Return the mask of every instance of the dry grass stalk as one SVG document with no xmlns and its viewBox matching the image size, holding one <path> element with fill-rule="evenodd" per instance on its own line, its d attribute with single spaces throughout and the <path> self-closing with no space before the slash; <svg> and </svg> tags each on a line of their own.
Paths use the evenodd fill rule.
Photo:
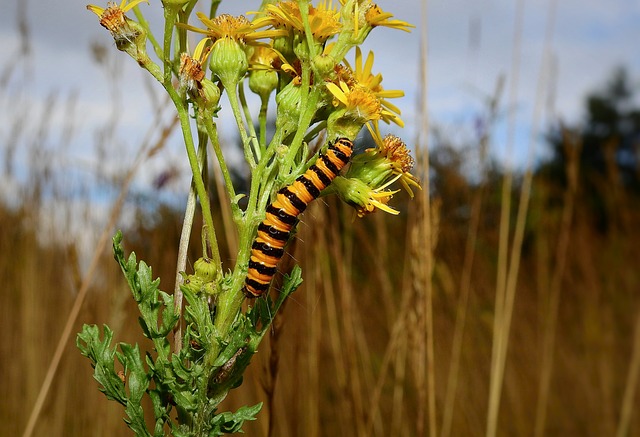
<svg viewBox="0 0 640 437">
<path fill-rule="evenodd" d="M 640 378 L 640 312 L 638 312 L 636 318 L 633 342 L 632 354 L 625 383 L 624 395 L 623 396 L 619 419 L 616 432 L 616 437 L 625 437 L 631 435 L 631 426 L 633 414 L 634 400 Z"/>
<path fill-rule="evenodd" d="M 423 141 L 417 141 L 416 156 L 418 171 L 422 178 L 423 188 L 421 192 L 417 194 L 418 201 L 414 208 L 419 211 L 416 220 L 416 226 L 419 230 L 416 236 L 415 247 L 422 247 L 418 258 L 421 265 L 420 275 L 421 281 L 415 285 L 420 292 L 417 300 L 418 310 L 418 316 L 422 315 L 418 338 L 416 370 L 419 375 L 424 375 L 424 381 L 421 376 L 415 378 L 418 385 L 418 416 L 416 420 L 416 429 L 417 435 L 424 435 L 425 418 L 423 414 L 426 405 L 429 433 L 431 437 L 437 436 L 435 370 L 433 319 L 433 291 L 432 282 L 434 237 L 432 226 L 432 214 L 430 198 L 429 147 L 428 143 L 429 127 L 427 94 L 428 90 L 427 57 L 427 50 L 429 45 L 427 29 L 427 21 L 428 2 L 422 2 L 421 15 L 422 28 L 420 38 L 421 43 L 420 60 L 420 91 L 421 95 L 419 113 L 419 134 Z"/>
<path fill-rule="evenodd" d="M 394 356 L 400 354 L 399 350 L 403 347 L 404 338 L 408 338 L 409 326 L 413 326 L 410 321 L 413 316 L 415 320 L 414 307 L 415 294 L 412 285 L 414 278 L 411 274 L 415 271 L 414 262 L 414 254 L 415 246 L 411 244 L 417 227 L 407 227 L 404 247 L 405 251 L 401 288 L 400 305 L 392 325 L 389 329 L 390 335 L 379 369 L 377 380 L 371 392 L 369 407 L 369 416 L 366 430 L 369 435 L 385 435 L 380 410 L 382 393 Z M 404 362 L 396 359 L 396 365 L 405 366 Z M 399 401 L 394 396 L 394 409 Z M 401 384 L 397 377 L 393 384 Z M 409 341 L 404 343 L 404 347 L 409 347 Z M 396 374 L 401 373 L 400 369 L 396 369 Z M 416 375 L 417 378 L 422 377 L 421 373 Z M 420 387 L 417 383 L 415 387 Z"/>
<path fill-rule="evenodd" d="M 480 185 L 475 191 L 472 201 L 468 233 L 466 241 L 462 271 L 460 278 L 459 293 L 452 345 L 451 360 L 447 382 L 445 399 L 443 407 L 443 421 L 441 433 L 441 437 L 450 437 L 452 429 L 457 388 L 460 370 L 460 365 L 469 298 L 471 287 L 472 273 L 481 215 L 481 208 L 486 187 L 486 159 L 490 136 L 490 130 L 496 119 L 504 81 L 502 77 L 497 80 L 495 91 L 489 103 L 489 113 L 487 123 L 487 128 L 479 139 L 479 160 L 482 177 Z"/>
<path fill-rule="evenodd" d="M 535 435 L 540 437 L 545 435 L 545 429 L 547 409 L 553 367 L 555 343 L 557 328 L 561 288 L 569 253 L 569 247 L 576 195 L 578 188 L 579 158 L 582 147 L 582 143 L 575 133 L 569 132 L 563 129 L 564 149 L 567 157 L 566 170 L 568 185 L 564 195 L 563 209 L 561 218 L 559 235 L 554 260 L 554 268 L 549 287 L 549 299 L 548 308 L 544 318 L 544 328 L 540 368 L 540 379 L 536 411 L 535 430 Z"/>
<path fill-rule="evenodd" d="M 342 322 L 342 331 L 343 347 L 341 353 L 345 361 L 345 368 L 347 372 L 347 389 L 351 412 L 351 422 L 355 427 L 357 436 L 365 436 L 365 420 L 362 375 L 359 365 L 360 348 L 357 342 L 356 335 L 361 326 L 358 321 L 358 310 L 359 306 L 354 304 L 354 289 L 349 273 L 353 268 L 353 242 L 352 233 L 347 230 L 341 230 L 342 226 L 346 227 L 349 222 L 344 220 L 340 220 L 340 216 L 336 213 L 336 208 L 331 208 L 329 214 L 329 222 L 333 224 L 327 227 L 331 244 L 329 248 L 336 270 L 336 281 L 338 285 L 338 313 Z"/>
<path fill-rule="evenodd" d="M 510 195 L 512 180 L 511 171 L 507 170 L 503 187 L 502 212 L 500 227 L 500 244 L 494 330 L 494 342 L 492 354 L 491 384 L 487 428 L 487 437 L 496 436 L 501 394 L 504 376 L 512 318 L 522 251 L 522 245 L 529 206 L 533 176 L 532 166 L 539 123 L 543 107 L 543 96 L 551 78 L 546 74 L 552 60 L 551 53 L 557 1 L 550 0 L 540 69 L 537 81 L 537 89 L 532 120 L 527 164 L 521 188 L 512 246 L 509 261 L 507 261 L 507 246 L 509 231 Z M 512 71 L 514 78 L 511 97 L 515 103 L 516 92 L 514 82 L 516 82 L 519 74 L 519 62 L 523 14 L 523 2 L 519 1 L 517 6 Z M 511 133 L 509 144 L 512 144 L 512 136 L 515 131 L 515 119 L 511 118 L 509 125 Z"/>
<path fill-rule="evenodd" d="M 507 279 L 509 235 L 510 231 L 511 199 L 511 194 L 513 182 L 513 174 L 511 168 L 512 152 L 515 135 L 515 113 L 510 110 L 509 117 L 507 139 L 507 167 L 504 174 L 502 183 L 497 272 L 493 328 L 493 336 L 489 396 L 487 418 L 486 437 L 494 437 L 497 432 L 497 424 L 503 377 L 500 370 L 505 340 L 505 310 Z M 513 108 L 517 101 L 517 96 L 520 62 L 521 42 L 524 12 L 524 1 L 519 0 L 516 5 L 514 24 L 514 34 L 512 50 L 512 63 L 510 69 L 511 76 L 509 92 L 509 106 Z"/>
<path fill-rule="evenodd" d="M 322 321 L 320 308 L 316 304 L 321 296 L 319 292 L 323 280 L 322 271 L 316 262 L 312 262 L 312 257 L 314 261 L 322 260 L 322 254 L 318 250 L 317 242 L 319 230 L 317 226 L 312 228 L 314 242 L 312 252 L 315 256 L 310 257 L 304 256 L 304 259 L 309 261 L 305 265 L 314 265 L 313 269 L 307 276 L 307 285 L 304 289 L 308 296 L 307 301 L 313 303 L 306 310 L 309 327 L 309 336 L 307 344 L 307 362 L 306 373 L 308 389 L 304 391 L 306 401 L 305 410 L 306 414 L 304 431 L 304 435 L 311 437 L 319 437 L 320 425 L 320 406 L 322 401 L 320 396 L 321 384 L 320 368 L 321 364 L 320 350 L 319 346 L 322 339 Z"/>
</svg>

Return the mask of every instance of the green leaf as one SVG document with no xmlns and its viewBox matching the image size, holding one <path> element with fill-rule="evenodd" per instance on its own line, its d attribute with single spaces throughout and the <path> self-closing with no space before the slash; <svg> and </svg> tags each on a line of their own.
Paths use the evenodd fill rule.
<svg viewBox="0 0 640 437">
<path fill-rule="evenodd" d="M 242 432 L 241 428 L 245 421 L 250 420 L 255 420 L 255 417 L 262 407 L 262 403 L 250 407 L 248 406 L 241 407 L 236 413 L 226 412 L 214 416 L 212 423 L 212 428 L 209 433 L 209 436 L 218 436 L 238 432 Z"/>
<path fill-rule="evenodd" d="M 123 353 L 128 372 L 128 377 L 129 401 L 140 402 L 148 387 L 150 378 L 145 370 L 140 354 L 139 345 L 132 346 L 121 342 L 120 347 Z"/>
<path fill-rule="evenodd" d="M 114 368 L 114 358 L 116 355 L 115 347 L 111 349 L 111 343 L 113 336 L 113 331 L 105 324 L 103 328 L 104 332 L 104 340 L 100 340 L 99 328 L 95 325 L 86 325 L 85 323 L 81 332 L 77 335 L 76 344 L 80 350 L 81 354 L 89 358 L 94 369 L 94 377 L 101 385 L 100 390 L 106 395 L 108 399 L 114 400 L 125 406 L 127 402 L 127 398 L 125 390 L 125 384 L 116 372 Z"/>
<path fill-rule="evenodd" d="M 290 274 L 285 274 L 283 280 L 283 286 L 276 302 L 277 309 L 287 297 L 291 294 L 301 285 L 303 281 L 302 276 L 302 272 L 301 268 L 297 265 L 295 265 L 292 270 Z"/>
<path fill-rule="evenodd" d="M 127 371 L 127 381 L 129 394 L 125 410 L 128 417 L 125 421 L 131 429 L 135 432 L 137 436 L 151 436 L 146 426 L 144 418 L 144 411 L 141 405 L 142 399 L 149 387 L 150 378 L 145 370 L 138 345 L 132 346 L 121 342 L 120 347 Z"/>
<path fill-rule="evenodd" d="M 159 290 L 160 279 L 153 279 L 152 270 L 144 261 L 137 263 L 135 253 L 132 252 L 126 262 L 122 243 L 122 235 L 120 231 L 113 237 L 113 246 L 114 256 L 121 268 L 131 290 L 132 294 L 138 305 L 141 315 L 139 321 L 145 336 L 152 339 L 166 340 L 166 344 L 155 342 L 158 354 L 168 353 L 169 345 L 165 338 L 171 331 L 179 319 L 179 314 L 175 313 L 173 296 Z"/>
</svg>

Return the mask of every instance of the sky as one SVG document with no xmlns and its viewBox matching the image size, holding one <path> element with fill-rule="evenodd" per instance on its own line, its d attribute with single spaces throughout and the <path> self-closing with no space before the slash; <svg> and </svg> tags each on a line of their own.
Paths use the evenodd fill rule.
<svg viewBox="0 0 640 437">
<path fill-rule="evenodd" d="M 459 0 L 401 1 L 379 0 L 382 9 L 417 26 L 411 33 L 385 28 L 374 29 L 362 50 L 375 52 L 374 71 L 382 73 L 385 89 L 403 89 L 407 96 L 393 102 L 401 109 L 406 126 L 404 130 L 390 129 L 410 144 L 416 143 L 421 121 L 419 117 L 421 13 L 426 6 L 428 46 L 427 55 L 428 121 L 438 127 L 463 141 L 473 135 L 478 119 L 487 114 L 487 102 L 501 77 L 504 82 L 491 149 L 492 156 L 503 164 L 522 168 L 528 161 L 530 144 L 535 144 L 534 163 L 547 153 L 541 139 L 548 120 L 562 119 L 570 123 L 580 123 L 585 95 L 604 84 L 616 66 L 626 66 L 637 84 L 640 77 L 640 2 L 629 0 Z M 0 64 L 0 111 L 6 115 L 0 121 L 0 139 L 3 149 L 13 141 L 19 144 L 14 161 L 33 159 L 33 150 L 38 150 L 44 163 L 67 170 L 70 178 L 82 180 L 92 173 L 106 177 L 133 162 L 138 145 L 149 133 L 153 111 L 162 111 L 165 122 L 173 117 L 170 105 L 159 99 L 161 89 L 126 55 L 117 51 L 108 32 L 99 25 L 97 17 L 85 9 L 85 1 L 1 0 L 4 8 L 0 18 L 0 53 L 5 61 Z M 149 162 L 135 182 L 141 186 L 149 183 L 170 166 L 184 176 L 174 189 L 183 193 L 189 173 L 181 140 L 173 136 L 165 149 Z M 546 80 L 539 81 L 550 9 L 557 7 L 548 46 L 552 66 L 544 69 Z M 257 8 L 259 1 L 223 0 L 220 11 L 236 14 Z M 162 12 L 160 0 L 151 0 L 151 4 L 139 6 L 150 22 L 159 24 Z M 219 124 L 223 139 L 233 139 L 233 122 L 224 107 Z M 21 17 L 30 36 L 28 56 L 23 59 L 18 27 Z M 105 48 L 109 67 L 97 63 L 91 49 L 95 45 Z M 520 43 L 514 63 L 517 17 L 521 16 Z M 538 124 L 535 109 L 538 100 L 543 102 Z M 110 122 L 116 120 L 117 132 L 109 131 Z M 516 5 L 524 5 L 518 16 Z M 22 123 L 16 133 L 16 120 Z M 8 157 L 2 152 L 0 163 Z M 19 164 L 15 177 L 20 177 Z"/>
</svg>

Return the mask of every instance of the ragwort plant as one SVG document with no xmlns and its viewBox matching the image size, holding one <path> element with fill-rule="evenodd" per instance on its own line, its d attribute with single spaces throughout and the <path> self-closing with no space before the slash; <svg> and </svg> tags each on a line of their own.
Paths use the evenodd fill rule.
<svg viewBox="0 0 640 437">
<path fill-rule="evenodd" d="M 125 258 L 120 232 L 113 239 L 114 252 L 138 306 L 143 334 L 153 342 L 153 351 L 142 354 L 138 346 L 122 343 L 112 346 L 113 333 L 106 324 L 101 332 L 97 326 L 85 325 L 76 342 L 80 350 L 90 360 L 102 392 L 125 407 L 127 425 L 139 436 L 162 436 L 169 430 L 173 436 L 211 436 L 240 431 L 244 421 L 254 419 L 262 404 L 241 408 L 235 412 L 217 412 L 218 406 L 230 390 L 241 383 L 243 373 L 282 303 L 303 282 L 297 266 L 285 277 L 274 301 L 269 295 L 272 279 L 300 213 L 317 197 L 336 193 L 362 216 L 378 209 L 395 214 L 399 213 L 387 204 L 395 192 L 389 186 L 398 182 L 412 195 L 412 187 L 419 188 L 418 180 L 410 173 L 413 162 L 403 141 L 394 136 L 380 136 L 379 121 L 401 125 L 400 112 L 388 99 L 404 96 L 402 91 L 382 89 L 382 75 L 372 73 L 373 53 L 364 58 L 359 47 L 376 26 L 409 31 L 410 26 L 368 0 L 340 0 L 340 6 L 324 1 L 315 6 L 306 0 L 274 2 L 265 0 L 257 11 L 246 14 L 254 19 L 215 14 L 220 1 L 210 1 L 210 16 L 197 12 L 198 26 L 187 24 L 199 0 L 162 0 L 165 24 L 162 39 L 155 38 L 138 6 L 143 0 L 122 1 L 120 5 L 110 2 L 106 8 L 88 5 L 114 37 L 116 48 L 128 54 L 164 87 L 176 109 L 193 178 L 192 187 L 201 205 L 203 253 L 190 275 L 180 263 L 182 282 L 172 295 L 161 291 L 148 266 L 131 254 Z M 223 270 L 202 169 L 207 165 L 207 146 L 210 142 L 220 168 L 240 243 L 233 269 Z M 245 210 L 237 203 L 245 194 L 236 193 L 218 138 L 216 121 L 221 94 L 226 92 L 252 178 Z M 354 139 L 365 125 L 370 131 L 377 146 L 352 157 Z M 257 133 L 254 127 L 252 111 L 245 99 L 246 84 L 260 98 Z M 149 430 L 141 403 L 145 395 L 152 401 L 154 422 Z M 275 102 L 275 129 L 271 138 L 267 138 L 267 108 Z M 193 51 L 189 51 L 189 38 L 193 33 L 203 35 Z M 356 55 L 353 66 L 345 58 L 352 50 Z M 153 48 L 155 62 L 147 53 L 148 44 Z M 184 238 L 180 245 L 183 254 L 189 238 Z M 186 213 L 188 227 L 194 217 Z M 251 300 L 243 312 L 243 300 Z M 136 20 L 124 15 L 133 11 Z"/>
</svg>

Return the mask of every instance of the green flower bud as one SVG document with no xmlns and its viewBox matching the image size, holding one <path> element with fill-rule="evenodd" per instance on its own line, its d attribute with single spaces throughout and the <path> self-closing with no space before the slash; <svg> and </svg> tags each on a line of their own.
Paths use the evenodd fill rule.
<svg viewBox="0 0 640 437">
<path fill-rule="evenodd" d="M 315 57 L 312 61 L 312 66 L 315 76 L 316 80 L 324 79 L 334 72 L 334 70 L 337 64 L 336 60 L 331 56 L 326 54 L 322 54 Z"/>
<path fill-rule="evenodd" d="M 389 178 L 393 176 L 393 171 L 392 162 L 386 157 L 382 155 L 374 149 L 365 152 L 353 157 L 348 172 L 347 177 L 352 177 L 364 181 L 369 185 L 373 187 L 378 187 L 384 184 Z"/>
<path fill-rule="evenodd" d="M 248 69 L 248 62 L 246 54 L 242 45 L 232 38 L 224 37 L 215 41 L 211 51 L 210 60 L 210 68 L 214 74 L 220 78 L 225 88 L 233 88 L 244 76 Z"/>
<path fill-rule="evenodd" d="M 264 100 L 268 99 L 269 95 L 275 90 L 278 84 L 278 76 L 276 72 L 272 70 L 253 70 L 249 76 L 249 87 L 251 91 L 260 96 Z"/>
<path fill-rule="evenodd" d="M 298 126 L 297 124 L 300 118 L 301 92 L 300 87 L 295 85 L 294 82 L 291 82 L 281 90 L 276 96 L 276 100 L 278 111 L 276 121 L 276 129 L 282 130 L 286 135 L 294 131 Z"/>
<path fill-rule="evenodd" d="M 194 264 L 195 275 L 199 278 L 206 282 L 214 281 L 217 277 L 217 266 L 213 264 L 209 258 L 199 258 Z"/>
<path fill-rule="evenodd" d="M 202 291 L 204 283 L 201 279 L 194 275 L 187 275 L 184 273 L 182 273 L 183 278 L 183 282 L 181 286 L 184 289 L 188 290 L 194 294 L 198 294 Z"/>
<path fill-rule="evenodd" d="M 220 99 L 221 93 L 220 89 L 217 84 L 206 78 L 204 78 L 201 82 L 202 87 L 200 91 L 200 95 L 203 101 L 205 109 L 213 109 L 217 108 Z"/>
</svg>

